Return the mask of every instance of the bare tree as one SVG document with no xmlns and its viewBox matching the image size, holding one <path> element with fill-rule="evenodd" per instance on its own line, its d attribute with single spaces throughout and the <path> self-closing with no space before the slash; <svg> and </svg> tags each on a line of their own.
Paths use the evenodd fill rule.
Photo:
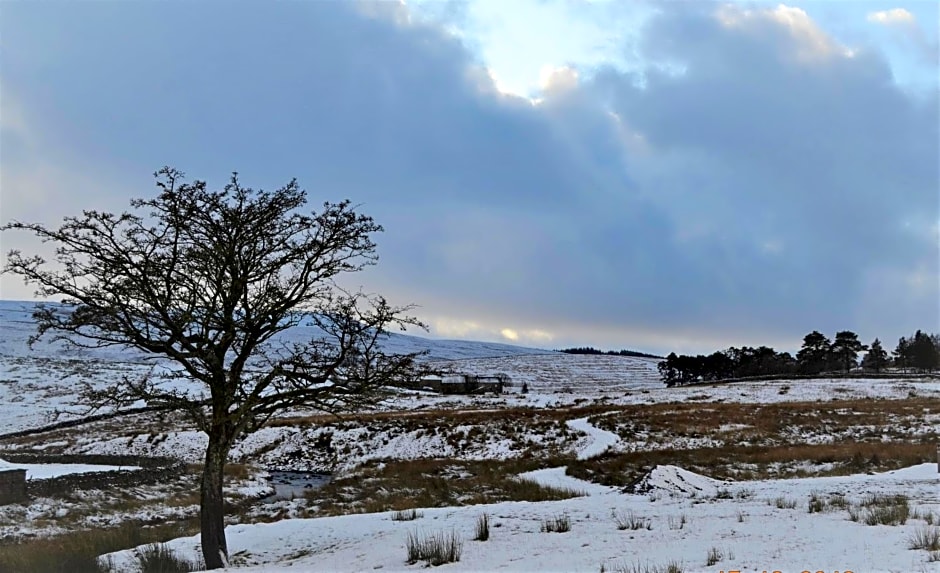
<svg viewBox="0 0 940 573">
<path fill-rule="evenodd" d="M 160 409 L 183 412 L 208 438 L 201 488 L 201 542 L 206 565 L 211 569 L 224 566 L 228 555 L 223 522 L 223 471 L 235 440 L 262 427 L 273 415 L 287 408 L 310 406 L 333 413 L 358 408 L 374 400 L 381 386 L 395 382 L 411 382 L 417 374 L 416 354 L 387 354 L 380 343 L 390 327 L 424 326 L 408 314 L 412 307 L 392 307 L 383 297 L 342 290 L 333 280 L 339 275 L 358 271 L 378 261 L 371 235 L 382 230 L 370 217 L 355 213 L 349 202 L 325 203 L 320 213 L 300 214 L 307 195 L 294 181 L 273 193 L 241 187 L 236 173 L 222 191 L 209 191 L 201 180 L 188 184 L 180 171 L 166 167 L 155 174 L 159 191 L 157 198 L 132 200 L 133 213 L 114 214 L 92 211 L 66 218 L 58 229 L 14 221 L 2 230 L 25 230 L 56 246 L 56 266 L 42 258 L 11 251 L 5 270 L 36 286 L 39 297 L 62 297 L 65 305 L 41 304 L 35 314 L 39 329 L 30 344 L 44 336 L 88 349 L 115 346 L 136 348 L 178 365 L 170 373 L 125 380 L 104 389 L 85 386 L 82 397 L 91 405 L 119 408 L 141 401 Z M 320 333 L 309 340 L 293 340 L 290 328 L 302 324 L 318 327 Z"/>
</svg>

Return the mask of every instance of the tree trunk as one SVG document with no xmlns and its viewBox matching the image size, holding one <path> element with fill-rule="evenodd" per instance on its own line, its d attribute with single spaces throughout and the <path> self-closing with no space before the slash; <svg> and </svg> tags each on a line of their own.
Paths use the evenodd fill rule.
<svg viewBox="0 0 940 573">
<path fill-rule="evenodd" d="M 207 570 L 216 569 L 227 566 L 228 556 L 227 546 L 224 529 L 223 484 L 223 472 L 227 457 L 227 448 L 221 443 L 221 439 L 210 435 L 209 444 L 207 448 L 201 488 L 201 542 L 204 559 Z"/>
</svg>

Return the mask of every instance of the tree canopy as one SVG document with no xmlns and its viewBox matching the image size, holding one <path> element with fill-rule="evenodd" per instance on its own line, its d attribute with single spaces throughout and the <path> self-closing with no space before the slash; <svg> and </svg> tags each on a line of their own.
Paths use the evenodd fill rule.
<svg viewBox="0 0 940 573">
<path fill-rule="evenodd" d="M 210 191 L 204 181 L 186 182 L 183 172 L 167 167 L 155 173 L 159 192 L 155 198 L 132 200 L 133 212 L 115 214 L 90 210 L 66 219 L 59 228 L 14 221 L 3 230 L 25 230 L 56 246 L 55 266 L 41 258 L 11 251 L 5 271 L 18 274 L 43 297 L 62 297 L 66 307 L 44 304 L 36 311 L 37 334 L 82 347 L 129 346 L 172 361 L 177 368 L 97 389 L 87 386 L 83 395 L 90 405 L 120 407 L 141 401 L 157 408 L 182 412 L 209 437 L 201 488 L 202 549 L 208 568 L 222 567 L 227 559 L 222 500 L 223 471 L 231 448 L 239 437 L 256 430 L 285 407 L 312 406 L 332 413 L 363 406 L 375 398 L 378 387 L 416 377 L 416 354 L 387 354 L 381 342 L 389 329 L 423 324 L 406 314 L 411 307 L 395 307 L 380 296 L 341 289 L 334 280 L 378 261 L 372 236 L 383 229 L 369 217 L 356 212 L 349 202 L 324 203 L 320 212 L 301 213 L 308 199 L 295 180 L 272 192 L 242 187 L 236 172 L 222 191 Z M 315 327 L 316 336 L 297 341 L 288 331 L 302 323 Z"/>
</svg>

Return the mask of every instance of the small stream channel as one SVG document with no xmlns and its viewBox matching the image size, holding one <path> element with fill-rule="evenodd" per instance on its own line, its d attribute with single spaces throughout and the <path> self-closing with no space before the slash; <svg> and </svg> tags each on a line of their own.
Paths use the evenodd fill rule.
<svg viewBox="0 0 940 573">
<path fill-rule="evenodd" d="M 332 475 L 320 473 L 301 471 L 270 471 L 269 481 L 275 489 L 274 493 L 260 500 L 263 503 L 291 499 L 303 496 L 305 492 L 311 489 L 318 489 L 330 481 Z"/>
</svg>

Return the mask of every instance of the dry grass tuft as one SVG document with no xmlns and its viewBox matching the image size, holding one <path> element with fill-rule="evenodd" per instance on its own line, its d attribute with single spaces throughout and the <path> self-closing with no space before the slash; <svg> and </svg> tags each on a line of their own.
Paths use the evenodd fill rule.
<svg viewBox="0 0 940 573">
<path fill-rule="evenodd" d="M 915 550 L 921 549 L 933 552 L 940 551 L 940 527 L 927 525 L 918 529 L 910 536 L 908 548 Z"/>
<path fill-rule="evenodd" d="M 489 520 L 488 515 L 484 513 L 479 516 L 476 523 L 475 535 L 473 539 L 477 541 L 487 541 L 490 536 Z"/>
<path fill-rule="evenodd" d="M 424 560 L 428 566 L 436 566 L 459 561 L 461 556 L 463 543 L 455 532 L 451 531 L 450 533 L 441 533 L 426 535 L 421 535 L 417 532 L 409 533 L 406 543 L 407 557 L 407 563 L 411 564 Z"/>
<path fill-rule="evenodd" d="M 392 513 L 391 518 L 392 521 L 412 521 L 424 516 L 414 508 L 409 510 L 399 510 Z"/>
<path fill-rule="evenodd" d="M 78 531 L 47 538 L 17 540 L 12 544 L 0 545 L 0 571 L 12 573 L 72 573 L 77 571 L 93 573 L 110 572 L 108 565 L 99 563 L 97 557 L 103 554 L 130 548 L 150 543 L 163 542 L 176 537 L 193 534 L 198 531 L 198 520 L 194 519 L 183 523 L 170 526 L 143 527 L 137 522 L 126 522 L 115 528 Z"/>
<path fill-rule="evenodd" d="M 540 529 L 541 532 L 555 532 L 560 533 L 569 532 L 571 529 L 571 524 L 570 517 L 566 514 L 561 514 L 543 520 Z"/>
<path fill-rule="evenodd" d="M 205 565 L 201 560 L 197 562 L 191 562 L 177 556 L 164 544 L 153 543 L 137 551 L 137 557 L 141 573 L 188 573 L 205 570 Z"/>
</svg>

